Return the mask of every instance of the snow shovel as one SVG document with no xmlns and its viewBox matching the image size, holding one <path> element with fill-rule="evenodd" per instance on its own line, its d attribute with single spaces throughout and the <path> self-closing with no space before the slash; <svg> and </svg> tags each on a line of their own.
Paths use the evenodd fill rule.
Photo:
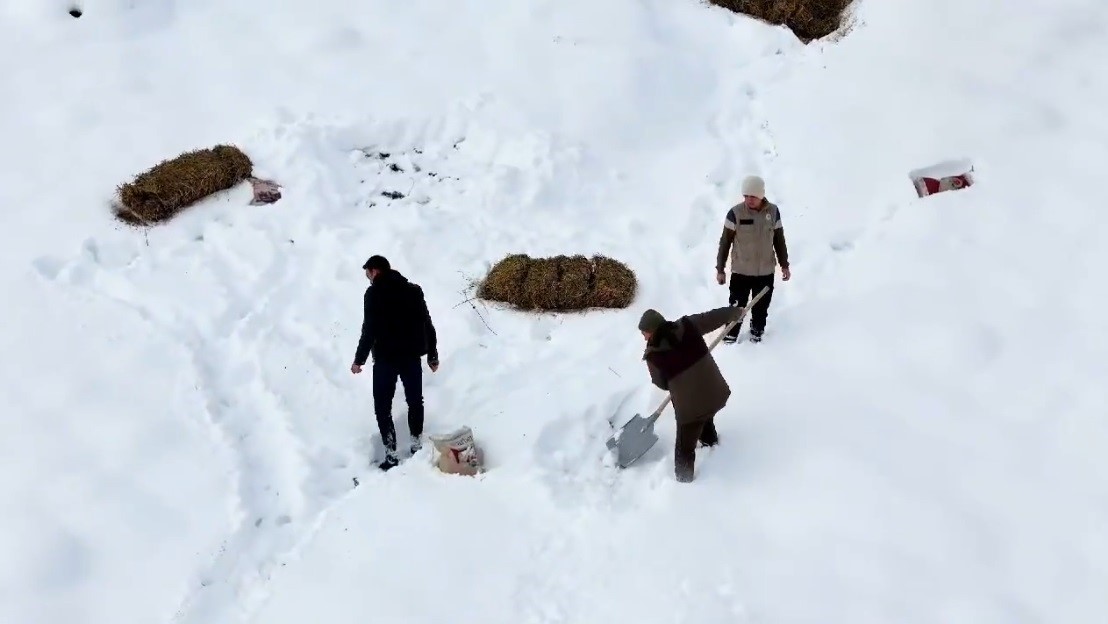
<svg viewBox="0 0 1108 624">
<path fill-rule="evenodd" d="M 645 418 L 638 414 L 631 418 L 621 429 L 619 434 L 610 438 L 607 442 L 607 448 L 617 452 L 617 463 L 620 468 L 626 468 L 647 452 L 657 442 L 658 437 L 654 432 L 654 424 L 671 400 L 671 395 L 667 393 L 666 398 L 651 415 Z M 768 291 L 768 287 L 764 287 L 742 310 L 738 318 L 725 326 L 708 346 L 710 352 L 732 328 L 743 319 L 749 309 Z"/>
</svg>

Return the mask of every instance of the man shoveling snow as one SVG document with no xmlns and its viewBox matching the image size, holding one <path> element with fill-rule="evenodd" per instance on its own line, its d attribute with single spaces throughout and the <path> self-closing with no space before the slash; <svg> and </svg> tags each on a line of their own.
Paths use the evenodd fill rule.
<svg viewBox="0 0 1108 624">
<path fill-rule="evenodd" d="M 714 422 L 714 415 L 725 406 L 731 393 L 730 389 L 718 367 L 703 336 L 740 319 L 745 312 L 745 307 L 722 307 L 702 313 L 684 316 L 675 321 L 668 321 L 656 310 L 650 309 L 643 313 L 638 326 L 647 342 L 643 357 L 654 385 L 670 393 L 676 420 L 676 436 L 674 462 L 676 480 L 687 483 L 693 479 L 696 446 L 698 441 L 707 446 L 713 446 L 719 441 Z"/>
</svg>

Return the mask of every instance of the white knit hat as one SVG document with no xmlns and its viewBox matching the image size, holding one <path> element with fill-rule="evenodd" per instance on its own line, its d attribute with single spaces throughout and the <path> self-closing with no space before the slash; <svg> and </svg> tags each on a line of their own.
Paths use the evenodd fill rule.
<svg viewBox="0 0 1108 624">
<path fill-rule="evenodd" d="M 746 177 L 742 182 L 741 190 L 743 195 L 756 197 L 760 199 L 765 198 L 765 184 L 763 178 L 752 175 Z"/>
</svg>

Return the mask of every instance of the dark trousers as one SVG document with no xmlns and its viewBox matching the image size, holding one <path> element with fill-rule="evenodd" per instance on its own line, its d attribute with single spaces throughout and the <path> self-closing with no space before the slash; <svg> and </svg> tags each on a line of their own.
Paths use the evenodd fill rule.
<svg viewBox="0 0 1108 624">
<path fill-rule="evenodd" d="M 700 442 L 707 446 L 713 446 L 718 443 L 718 435 L 714 423 L 714 413 L 708 418 L 677 425 L 676 431 L 675 454 L 675 475 L 678 481 L 687 482 L 692 480 L 694 469 L 696 444 Z"/>
<path fill-rule="evenodd" d="M 765 295 L 752 307 L 746 318 L 750 318 L 752 333 L 761 334 L 765 328 L 774 286 L 775 274 L 771 274 L 763 276 L 751 276 L 732 273 L 729 285 L 729 304 L 733 307 L 741 307 L 746 306 L 751 297 L 757 294 L 764 287 L 769 289 Z M 741 328 L 742 322 L 740 321 L 729 331 L 729 336 L 737 337 Z"/>
<path fill-rule="evenodd" d="M 422 434 L 424 423 L 424 407 L 422 391 L 422 370 L 420 357 L 395 361 L 375 360 L 373 364 L 373 387 L 374 409 L 378 426 L 385 448 L 393 454 L 396 450 L 396 432 L 392 417 L 391 410 L 398 378 L 403 385 L 404 393 L 408 408 L 408 425 L 411 436 L 417 437 Z"/>
</svg>

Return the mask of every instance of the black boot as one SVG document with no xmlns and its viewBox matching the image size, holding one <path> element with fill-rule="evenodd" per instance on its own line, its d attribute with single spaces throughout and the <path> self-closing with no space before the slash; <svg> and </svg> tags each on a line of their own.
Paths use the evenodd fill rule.
<svg viewBox="0 0 1108 624">
<path fill-rule="evenodd" d="M 385 460 L 379 463 L 378 466 L 381 470 L 386 471 L 398 465 L 399 463 L 399 459 L 395 445 L 394 439 L 391 444 L 386 444 L 385 449 Z"/>
<path fill-rule="evenodd" d="M 709 421 L 704 427 L 699 438 L 699 442 L 706 447 L 711 447 L 717 445 L 719 441 L 718 433 L 713 422 Z"/>
<path fill-rule="evenodd" d="M 399 464 L 398 458 L 394 455 L 386 455 L 386 459 L 378 464 L 379 469 L 383 471 L 387 471 Z"/>
<path fill-rule="evenodd" d="M 724 336 L 723 341 L 726 344 L 733 344 L 737 341 L 741 328 L 741 320 L 738 324 L 737 322 L 734 327 Z"/>
<path fill-rule="evenodd" d="M 390 415 L 387 409 L 376 409 L 376 415 L 377 423 L 381 436 L 381 440 L 385 453 L 385 460 L 377 465 L 382 470 L 388 470 L 398 465 L 399 461 L 397 453 L 396 431 Z"/>
</svg>

